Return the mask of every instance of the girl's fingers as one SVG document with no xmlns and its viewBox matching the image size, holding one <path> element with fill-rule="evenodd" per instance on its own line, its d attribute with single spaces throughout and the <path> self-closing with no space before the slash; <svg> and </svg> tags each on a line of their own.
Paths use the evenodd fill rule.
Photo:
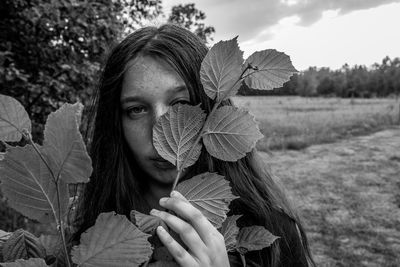
<svg viewBox="0 0 400 267">
<path fill-rule="evenodd" d="M 176 241 L 172 238 L 168 232 L 161 226 L 160 225 L 157 229 L 157 233 L 159 238 L 164 245 L 168 250 L 180 266 L 196 266 L 196 262 L 194 258 Z"/>
<path fill-rule="evenodd" d="M 164 198 L 160 199 L 160 205 L 165 208 L 173 211 L 181 217 L 189 222 L 195 229 L 199 233 L 200 237 L 206 245 L 212 245 L 215 241 L 215 237 L 220 235 L 216 229 L 210 222 L 198 209 L 194 207 L 177 191 L 173 191 L 170 198 Z"/>
<path fill-rule="evenodd" d="M 203 256 L 203 255 L 207 249 L 206 246 L 194 228 L 189 224 L 183 220 L 171 214 L 166 212 L 153 209 L 150 213 L 155 216 L 161 218 L 172 230 L 178 234 L 182 240 L 188 247 L 190 251 L 192 251 L 195 256 L 199 258 Z"/>
</svg>

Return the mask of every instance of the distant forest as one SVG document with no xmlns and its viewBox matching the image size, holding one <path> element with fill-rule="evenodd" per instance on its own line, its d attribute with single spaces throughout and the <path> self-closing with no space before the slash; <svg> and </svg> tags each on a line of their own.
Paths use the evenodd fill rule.
<svg viewBox="0 0 400 267">
<path fill-rule="evenodd" d="M 332 70 L 329 68 L 321 68 L 311 67 L 308 69 L 292 76 L 290 80 L 283 87 L 275 89 L 271 91 L 255 90 L 243 85 L 239 91 L 239 95 L 288 95 L 311 96 L 359 97 L 366 98 L 377 97 L 400 96 L 400 58 L 389 59 L 389 57 L 385 57 L 380 64 L 376 63 L 369 67 L 358 65 L 351 67 L 347 64 L 338 70 Z"/>
</svg>

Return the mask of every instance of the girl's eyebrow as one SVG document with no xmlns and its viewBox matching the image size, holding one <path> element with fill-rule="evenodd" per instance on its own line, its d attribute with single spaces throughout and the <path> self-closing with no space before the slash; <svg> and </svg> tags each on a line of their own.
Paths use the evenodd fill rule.
<svg viewBox="0 0 400 267">
<path fill-rule="evenodd" d="M 140 95 L 136 95 L 138 96 L 128 96 L 121 99 L 121 105 L 131 102 L 136 102 L 145 101 L 146 99 L 146 98 Z M 186 85 L 179 85 L 181 86 L 174 87 L 167 91 L 167 93 L 170 97 L 176 94 L 181 93 L 185 91 L 187 91 L 187 89 Z"/>
</svg>

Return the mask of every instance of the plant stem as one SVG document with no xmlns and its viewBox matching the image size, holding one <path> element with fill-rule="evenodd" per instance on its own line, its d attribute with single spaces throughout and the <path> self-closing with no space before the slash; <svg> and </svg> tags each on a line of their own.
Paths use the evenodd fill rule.
<svg viewBox="0 0 400 267">
<path fill-rule="evenodd" d="M 35 143 L 34 143 L 30 134 L 28 132 L 28 136 L 27 134 L 26 138 L 32 146 L 48 169 L 52 177 L 54 182 L 56 182 L 56 178 L 53 172 L 48 163 L 41 152 L 40 151 L 37 147 Z"/>
<path fill-rule="evenodd" d="M 243 266 L 244 267 L 248 266 L 246 264 L 246 262 L 244 254 L 241 254 L 240 252 L 240 256 Z"/>
<path fill-rule="evenodd" d="M 184 166 L 193 153 L 194 149 L 202 137 L 204 133 L 205 129 L 205 127 L 212 116 L 216 111 L 219 106 L 225 98 L 236 85 L 249 75 L 243 76 L 246 71 L 251 68 L 252 69 L 253 67 L 249 64 L 243 71 L 238 79 L 229 90 L 225 91 L 225 92 L 214 105 L 210 113 L 208 114 L 206 119 L 201 129 L 199 134 L 194 142 L 193 146 L 191 148 L 180 166 Z M 184 168 L 182 167 L 178 170 L 178 172 L 174 181 L 171 191 L 175 190 L 176 187 L 178 182 L 181 177 Z M 215 96 L 214 103 L 216 99 L 217 99 L 218 95 Z"/>
<path fill-rule="evenodd" d="M 58 232 L 61 236 L 63 248 L 64 251 L 67 264 L 68 267 L 71 267 L 71 264 L 69 258 L 65 237 L 64 226 L 61 213 L 61 204 L 59 188 L 58 183 L 58 179 L 55 177 L 53 172 L 48 163 L 34 142 L 33 142 L 31 134 L 29 132 L 22 135 L 25 137 L 32 146 L 49 171 L 54 182 L 56 191 L 57 199 L 58 215 L 51 204 L 50 200 L 48 200 L 50 205 L 52 208 L 52 210 L 57 227 Z"/>
<path fill-rule="evenodd" d="M 71 267 L 71 265 L 70 261 L 67 247 L 66 242 L 65 236 L 64 225 L 63 221 L 61 217 L 61 206 L 60 195 L 59 191 L 58 182 L 56 182 L 56 190 L 58 209 L 59 210 L 58 217 L 58 222 L 57 226 L 59 233 L 61 236 L 63 248 L 65 255 L 65 257 L 67 264 L 68 267 Z"/>
</svg>

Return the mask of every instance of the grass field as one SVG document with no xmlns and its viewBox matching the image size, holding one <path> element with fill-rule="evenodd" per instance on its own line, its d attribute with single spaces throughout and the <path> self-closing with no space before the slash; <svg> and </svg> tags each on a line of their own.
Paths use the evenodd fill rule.
<svg viewBox="0 0 400 267">
<path fill-rule="evenodd" d="M 257 143 L 257 148 L 261 151 L 267 151 L 277 149 L 302 149 L 310 145 L 314 144 L 331 142 L 346 137 L 374 132 L 394 124 L 400 124 L 400 101 L 395 99 L 358 99 L 322 98 L 280 97 L 251 96 L 253 97 L 235 97 L 233 100 L 236 105 L 248 108 L 260 123 L 260 128 L 265 137 Z"/>
<path fill-rule="evenodd" d="M 290 150 L 281 150 L 270 153 L 261 153 L 274 175 L 280 179 L 302 220 L 308 236 L 312 253 L 318 266 L 325 267 L 400 267 L 400 127 L 393 128 L 362 136 L 352 137 L 328 144 L 314 145 L 300 151 Z"/>
<path fill-rule="evenodd" d="M 302 219 L 310 242 L 310 246 L 317 266 L 328 267 L 362 266 L 367 267 L 400 267 L 400 126 L 395 126 L 400 123 L 399 102 L 394 99 L 357 99 L 278 97 L 238 97 L 233 100 L 238 105 L 250 109 L 260 123 L 260 128 L 265 137 L 257 143 L 258 150 L 268 153 L 261 153 L 274 176 L 278 177 L 286 189 L 288 195 Z"/>
</svg>

